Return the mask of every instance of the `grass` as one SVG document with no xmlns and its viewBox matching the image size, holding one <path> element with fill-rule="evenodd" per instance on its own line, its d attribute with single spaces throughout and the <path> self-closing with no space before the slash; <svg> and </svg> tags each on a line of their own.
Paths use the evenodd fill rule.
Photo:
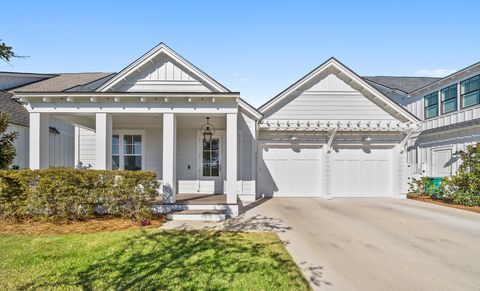
<svg viewBox="0 0 480 291">
<path fill-rule="evenodd" d="M 170 289 L 249 290 L 309 290 L 308 284 L 276 235 L 272 233 L 253 233 L 206 231 L 188 231 L 184 230 L 170 231 L 148 229 L 131 229 L 119 231 L 48 236 L 25 236 L 0 233 L 0 290 L 19 289 L 135 289 Z"/>
</svg>

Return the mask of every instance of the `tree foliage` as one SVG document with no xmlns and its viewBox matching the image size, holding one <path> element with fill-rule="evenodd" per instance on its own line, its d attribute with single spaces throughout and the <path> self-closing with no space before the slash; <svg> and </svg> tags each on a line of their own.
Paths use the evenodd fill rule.
<svg viewBox="0 0 480 291">
<path fill-rule="evenodd" d="M 15 57 L 15 55 L 13 51 L 13 48 L 0 40 L 0 59 L 6 61 L 4 62 L 9 62 L 12 57 Z"/>
<path fill-rule="evenodd" d="M 452 199 L 454 203 L 470 206 L 480 206 L 480 143 L 473 145 L 467 146 L 466 150 L 460 153 L 461 158 L 463 162 L 456 173 L 450 178 L 445 179 L 442 186 L 444 195 Z"/>
<path fill-rule="evenodd" d="M 14 142 L 17 136 L 17 132 L 9 132 L 7 131 L 9 124 L 9 119 L 10 115 L 5 112 L 0 112 L 0 169 L 7 169 L 12 163 L 15 157 L 16 153 Z"/>
</svg>

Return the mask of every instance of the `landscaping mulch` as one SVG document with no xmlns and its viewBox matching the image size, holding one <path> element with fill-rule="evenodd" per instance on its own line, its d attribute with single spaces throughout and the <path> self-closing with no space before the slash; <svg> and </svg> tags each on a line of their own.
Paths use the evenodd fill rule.
<svg viewBox="0 0 480 291">
<path fill-rule="evenodd" d="M 27 235 L 41 236 L 67 234 L 76 234 L 102 232 L 115 231 L 133 229 L 159 227 L 166 219 L 162 217 L 149 220 L 149 225 L 142 226 L 140 222 L 136 222 L 127 219 L 108 217 L 104 217 L 100 218 L 96 218 L 83 221 L 59 222 L 16 222 L 0 220 L 0 234 Z"/>
<path fill-rule="evenodd" d="M 429 196 L 423 196 L 408 194 L 410 195 L 407 195 L 408 198 L 414 200 L 433 204 L 440 205 L 448 207 L 455 208 L 472 212 L 480 213 L 480 206 L 469 206 L 454 204 L 453 202 L 446 200 L 438 199 L 434 199 Z"/>
</svg>

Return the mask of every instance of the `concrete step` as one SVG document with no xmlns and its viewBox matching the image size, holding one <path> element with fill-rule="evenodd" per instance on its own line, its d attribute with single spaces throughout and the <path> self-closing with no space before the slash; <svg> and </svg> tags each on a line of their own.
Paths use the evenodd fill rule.
<svg viewBox="0 0 480 291">
<path fill-rule="evenodd" d="M 180 210 L 167 214 L 167 219 L 170 220 L 196 221 L 215 221 L 213 222 L 223 221 L 226 219 L 226 215 L 225 210 Z"/>
</svg>

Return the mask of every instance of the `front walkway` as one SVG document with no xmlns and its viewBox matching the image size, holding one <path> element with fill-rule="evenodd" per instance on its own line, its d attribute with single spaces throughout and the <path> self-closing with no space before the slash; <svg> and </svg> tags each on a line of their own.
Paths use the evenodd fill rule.
<svg viewBox="0 0 480 291">
<path fill-rule="evenodd" d="M 480 284 L 480 214 L 408 200 L 384 199 L 302 199 L 278 198 L 262 201 L 237 218 L 228 220 L 223 223 L 167 222 L 163 228 L 205 228 L 252 231 L 275 231 L 285 243 L 286 247 L 315 289 L 344 290 L 475 290 Z"/>
</svg>

